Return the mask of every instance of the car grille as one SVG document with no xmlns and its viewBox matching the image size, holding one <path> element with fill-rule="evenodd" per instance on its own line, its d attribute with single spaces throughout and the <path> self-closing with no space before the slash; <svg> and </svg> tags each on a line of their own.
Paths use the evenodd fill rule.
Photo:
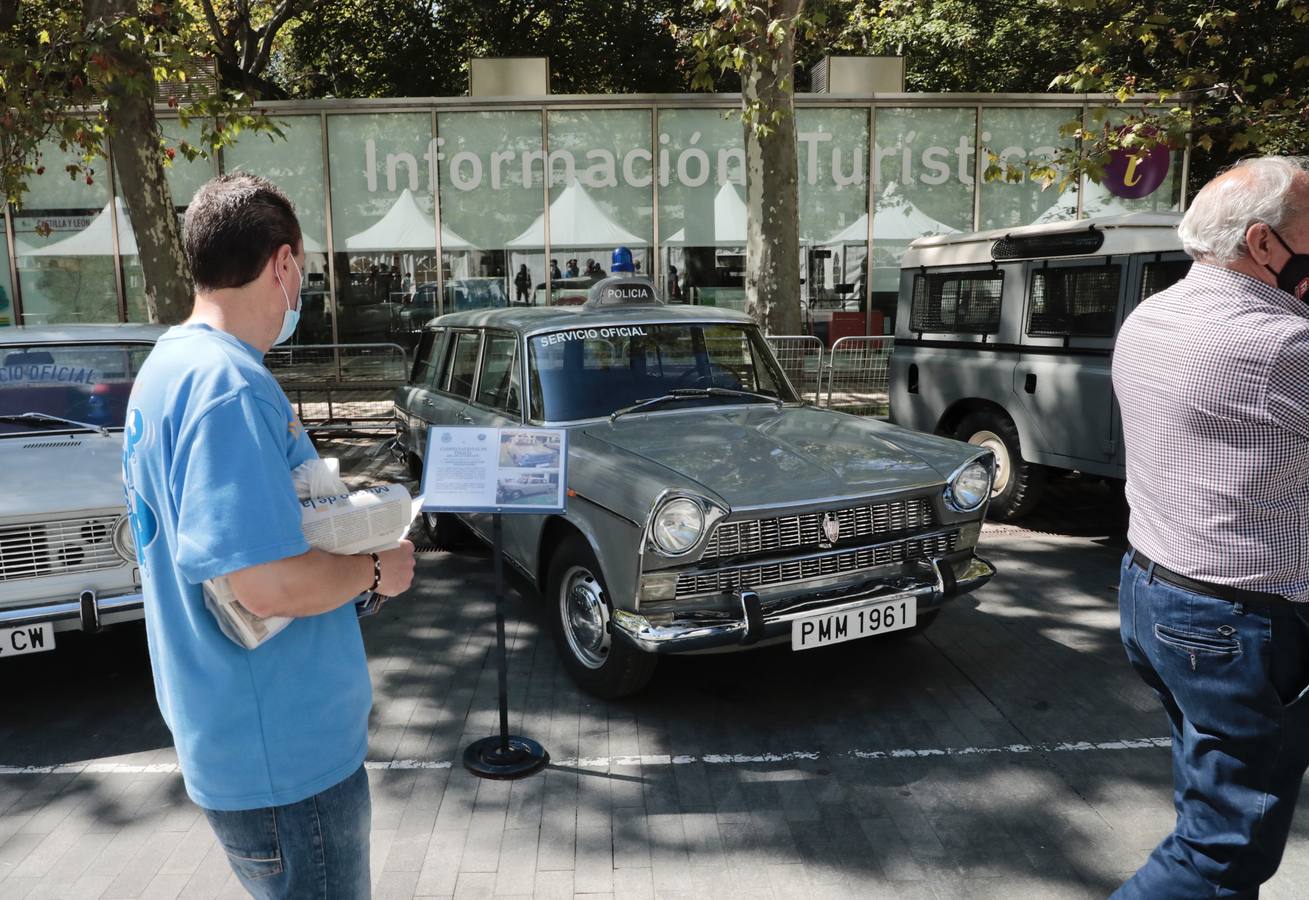
<svg viewBox="0 0 1309 900">
<path fill-rule="evenodd" d="M 58 521 L 0 525 L 0 582 L 117 568 L 125 563 L 113 545 L 113 529 L 118 519 L 116 515 Z"/>
<path fill-rule="evenodd" d="M 828 543 L 822 529 L 822 521 L 827 511 L 799 515 L 721 523 L 708 543 L 701 559 L 795 551 Z M 924 497 L 886 503 L 831 510 L 840 524 L 839 541 L 930 528 L 934 523 L 933 507 Z"/>
<path fill-rule="evenodd" d="M 824 576 L 852 573 L 884 565 L 939 556 L 952 552 L 958 541 L 958 531 L 868 546 L 768 564 L 723 569 L 715 572 L 684 574 L 678 578 L 676 593 L 678 598 L 704 594 L 778 586 Z"/>
</svg>

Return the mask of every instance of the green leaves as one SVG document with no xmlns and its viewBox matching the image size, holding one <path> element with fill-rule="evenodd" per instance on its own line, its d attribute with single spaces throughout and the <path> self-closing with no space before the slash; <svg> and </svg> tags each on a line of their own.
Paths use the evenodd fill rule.
<svg viewBox="0 0 1309 900">
<path fill-rule="evenodd" d="M 154 98 L 159 84 L 187 84 L 194 60 L 211 55 L 210 34 L 188 13 L 186 4 L 141 7 L 133 0 L 118 0 L 104 5 L 105 14 L 91 19 L 79 3 L 26 3 L 18 20 L 0 32 L 0 121 L 5 140 L 0 143 L 0 189 L 11 203 L 19 204 L 31 178 L 43 165 L 39 149 L 49 139 L 82 161 L 66 167 L 71 178 L 93 183 L 98 176 L 90 162 L 107 156 L 108 144 L 117 134 L 115 111 L 130 98 Z M 230 143 L 241 130 L 275 130 L 265 115 L 253 111 L 250 96 L 193 85 L 185 100 L 169 99 L 185 125 L 193 119 L 203 122 L 200 142 L 171 149 L 159 144 L 159 164 L 167 166 L 178 151 L 191 160 Z"/>
<path fill-rule="evenodd" d="M 1040 0 L 1008 6 L 959 0 L 831 0 L 823 4 L 830 18 L 811 46 L 799 47 L 800 58 L 812 61 L 830 52 L 899 54 L 906 57 L 908 89 L 922 91 L 1023 92 L 1047 90 L 1111 95 L 1118 122 L 1125 115 L 1154 126 L 1171 146 L 1182 147 L 1191 139 L 1199 154 L 1213 156 L 1191 170 L 1202 173 L 1235 156 L 1252 152 L 1306 152 L 1309 148 L 1309 0 L 1244 0 L 1239 4 L 1216 4 L 1203 0 Z M 1062 161 L 1060 178 L 1099 174 L 1112 149 L 1106 138 L 1109 104 L 1093 110 L 1087 124 L 1072 123 L 1063 134 L 1080 142 Z M 1028 171 L 1027 176 L 1044 183 L 1051 173 Z M 1142 94 L 1159 97 L 1159 104 L 1141 104 Z"/>
</svg>

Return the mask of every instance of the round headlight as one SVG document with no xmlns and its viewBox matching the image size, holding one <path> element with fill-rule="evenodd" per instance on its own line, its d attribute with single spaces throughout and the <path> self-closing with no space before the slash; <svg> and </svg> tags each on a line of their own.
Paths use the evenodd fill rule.
<svg viewBox="0 0 1309 900">
<path fill-rule="evenodd" d="M 991 467 L 988 460 L 975 460 L 958 471 L 948 488 L 948 498 L 952 506 L 961 511 L 971 511 L 977 509 L 988 498 L 991 488 Z"/>
<path fill-rule="evenodd" d="M 698 503 L 686 498 L 674 498 L 663 504 L 657 511 L 652 524 L 652 538 L 657 548 L 668 555 L 678 555 L 686 552 L 692 548 L 702 535 L 705 524 L 704 512 Z"/>
<path fill-rule="evenodd" d="M 123 515 L 115 525 L 113 533 L 113 545 L 117 553 L 127 562 L 136 562 L 136 556 L 133 536 L 131 526 L 130 516 Z"/>
</svg>

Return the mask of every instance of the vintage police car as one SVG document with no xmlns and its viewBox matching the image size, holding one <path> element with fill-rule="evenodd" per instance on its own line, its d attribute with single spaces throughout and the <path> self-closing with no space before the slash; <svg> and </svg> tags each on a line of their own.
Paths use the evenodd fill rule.
<svg viewBox="0 0 1309 900">
<path fill-rule="evenodd" d="M 95 632 L 106 625 L 143 618 L 142 596 L 122 482 L 122 451 L 125 410 L 135 376 L 163 329 L 154 326 L 106 325 L 0 329 L 0 523 L 0 658 L 55 648 L 55 633 L 72 630 Z"/>
<path fill-rule="evenodd" d="M 601 280 L 583 306 L 486 310 L 445 315 L 427 324 L 417 349 L 411 380 L 396 393 L 399 445 L 415 477 L 421 477 L 429 426 L 548 426 L 568 429 L 568 508 L 565 515 L 512 515 L 504 523 L 506 555 L 545 595 L 552 630 L 567 668 L 583 688 L 603 697 L 634 693 L 650 679 L 658 654 L 733 650 L 788 640 L 798 650 L 929 624 L 947 599 L 987 583 L 995 569 L 973 554 L 991 487 L 993 455 L 984 448 L 802 404 L 753 320 L 729 309 L 664 305 L 644 278 Z M 485 539 L 490 533 L 488 516 L 439 513 L 426 518 L 434 542 L 448 546 L 463 525 Z"/>
</svg>

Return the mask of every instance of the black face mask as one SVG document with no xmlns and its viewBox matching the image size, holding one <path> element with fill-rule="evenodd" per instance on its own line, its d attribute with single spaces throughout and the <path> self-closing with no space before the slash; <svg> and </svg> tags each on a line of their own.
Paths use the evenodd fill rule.
<svg viewBox="0 0 1309 900">
<path fill-rule="evenodd" d="M 1291 255 L 1280 271 L 1275 271 L 1265 263 L 1265 268 L 1276 277 L 1278 287 L 1300 300 L 1308 302 L 1306 298 L 1309 294 L 1309 253 L 1298 253 L 1292 250 L 1276 230 L 1269 227 L 1270 231 Z"/>
</svg>

